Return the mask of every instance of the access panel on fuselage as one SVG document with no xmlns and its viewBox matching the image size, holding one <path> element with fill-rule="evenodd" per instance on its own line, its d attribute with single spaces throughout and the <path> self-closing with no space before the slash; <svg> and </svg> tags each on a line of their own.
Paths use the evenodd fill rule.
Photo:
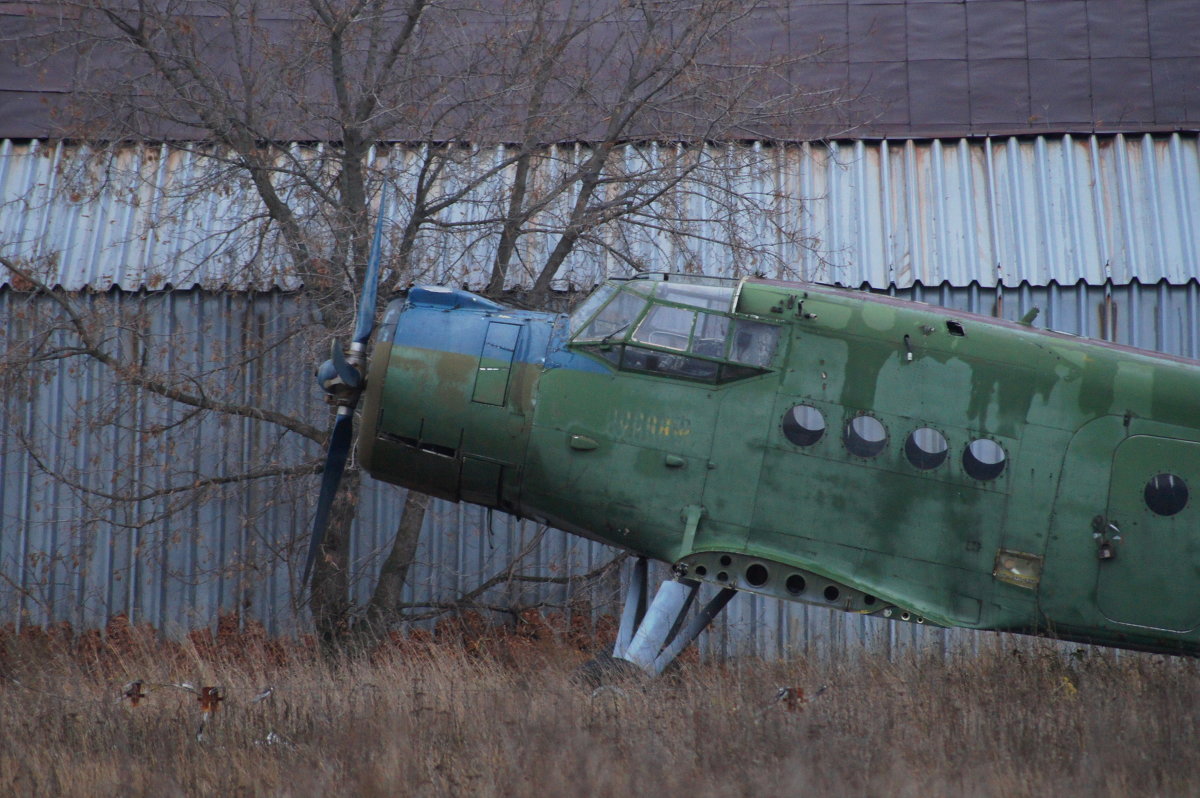
<svg viewBox="0 0 1200 798">
<path fill-rule="evenodd" d="M 513 362 L 522 327 L 519 323 L 496 321 L 488 321 L 480 355 L 472 397 L 473 402 L 497 406 L 504 406 L 509 385 Z"/>
</svg>

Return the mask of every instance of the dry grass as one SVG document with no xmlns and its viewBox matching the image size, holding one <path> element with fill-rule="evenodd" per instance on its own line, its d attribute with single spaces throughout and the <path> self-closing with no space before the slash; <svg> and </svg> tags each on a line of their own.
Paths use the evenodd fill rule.
<svg viewBox="0 0 1200 798">
<path fill-rule="evenodd" d="M 1050 646 L 997 636 L 993 651 L 967 658 L 913 655 L 894 662 L 869 654 L 836 664 L 739 662 L 724 666 L 692 663 L 659 682 L 592 692 L 569 679 L 580 660 L 577 640 L 535 629 L 515 636 L 444 634 L 438 639 L 392 642 L 366 656 L 334 662 L 315 657 L 308 641 L 284 645 L 251 633 L 199 635 L 178 646 L 117 623 L 107 633 L 71 640 L 65 630 L 0 638 L 0 795 L 323 795 L 688 796 L 786 794 L 842 795 L 1190 795 L 1200 790 L 1199 675 L 1194 660 L 1100 653 L 1070 656 Z M 225 698 L 199 737 L 201 702 L 179 683 L 223 687 Z M 774 699 L 780 686 L 804 689 L 808 700 Z M 137 678 L 147 696 L 136 704 L 121 692 Z M 253 701 L 270 684 L 271 697 Z"/>
</svg>

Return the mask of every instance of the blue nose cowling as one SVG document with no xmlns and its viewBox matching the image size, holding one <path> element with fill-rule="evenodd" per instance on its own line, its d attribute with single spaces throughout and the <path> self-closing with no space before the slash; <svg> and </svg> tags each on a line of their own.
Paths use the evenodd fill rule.
<svg viewBox="0 0 1200 798">
<path fill-rule="evenodd" d="M 466 291 L 451 288 L 417 287 L 388 308 L 376 345 L 366 391 L 359 453 L 362 464 L 377 479 L 409 487 L 437 497 L 511 509 L 523 464 L 538 382 L 555 329 L 562 326 L 560 315 L 508 308 Z"/>
</svg>

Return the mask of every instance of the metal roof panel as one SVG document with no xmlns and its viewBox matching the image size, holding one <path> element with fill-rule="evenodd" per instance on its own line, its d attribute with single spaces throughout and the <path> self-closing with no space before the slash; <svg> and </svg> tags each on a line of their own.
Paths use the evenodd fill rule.
<svg viewBox="0 0 1200 798">
<path fill-rule="evenodd" d="M 791 57 L 785 78 L 793 90 L 836 87 L 852 99 L 838 114 L 796 112 L 773 131 L 781 140 L 823 139 L 837 129 L 862 138 L 952 137 L 1026 133 L 1150 132 L 1200 129 L 1200 84 L 1194 59 L 1200 59 L 1200 6 L 1192 0 L 1079 0 L 936 2 L 922 1 L 793 0 L 752 10 L 745 28 L 728 37 L 722 59 L 747 63 L 766 58 Z M 79 85 L 117 86 L 128 80 L 145 89 L 128 54 L 100 41 L 80 58 L 70 46 L 47 47 L 47 36 L 75 36 L 57 17 L 58 6 L 48 2 L 22 3 L 22 14 L 0 8 L 0 21 L 14 44 L 0 55 L 0 137 L 61 137 L 79 134 L 69 126 L 84 114 L 111 115 L 111 106 L 88 107 L 84 93 L 72 94 Z M 272 108 L 264 137 L 277 141 L 308 140 L 336 135 L 336 129 L 318 118 L 329 84 L 314 73 L 309 75 L 307 102 Z M 268 8 L 255 18 L 248 41 L 287 42 L 303 19 Z M 564 107 L 556 133 L 566 139 L 585 137 L 603 111 L 602 104 Z M 229 36 L 215 32 L 213 19 L 198 18 L 199 47 L 209 55 L 208 67 L 219 73 L 228 62 Z M 396 140 L 454 140 L 464 134 L 452 121 L 432 130 L 410 128 L 400 119 L 384 134 Z M 674 138 L 695 132 L 689 115 L 659 117 L 634 133 Z M 138 131 L 149 139 L 204 139 L 204 130 L 161 120 Z M 507 141 L 520 127 L 521 106 L 501 104 L 492 108 L 493 134 Z M 596 96 L 605 96 L 618 74 L 604 63 L 586 64 Z M 483 9 L 455 33 L 466 39 L 505 23 Z M 602 26 L 590 34 L 604 40 L 614 32 Z M 885 81 L 862 82 L 885 72 Z M 605 48 L 587 48 L 593 58 Z M 198 5 L 188 13 L 207 13 Z M 894 65 L 870 70 L 866 65 Z M 907 106 L 907 116 L 893 110 Z M 268 91 L 264 103 L 276 100 Z"/>
<path fill-rule="evenodd" d="M 834 142 L 825 145 L 725 147 L 708 154 L 738 168 L 732 185 L 740 200 L 731 205 L 702 181 L 686 183 L 668 200 L 688 215 L 701 241 L 685 246 L 650 225 L 614 224 L 575 251 L 561 270 L 557 286 L 586 286 L 611 275 L 628 273 L 630 262 L 645 270 L 767 273 L 860 285 L 991 285 L 1156 282 L 1184 283 L 1200 275 L 1200 144 L 1195 134 Z M 100 173 L 87 152 L 58 145 L 1 141 L 0 146 L 0 254 L 29 261 L 41 258 L 53 269 L 46 279 L 72 290 L 145 289 L 194 286 L 242 290 L 300 287 L 273 238 L 260 239 L 254 223 L 263 207 L 246 181 L 221 173 L 191 151 L 167 147 L 128 147 L 113 153 Z M 423 239 L 414 280 L 480 288 L 487 283 L 495 236 L 476 226 L 487 198 L 449 209 L 444 218 L 452 231 Z M 399 146 L 379 149 L 380 161 L 404 198 L 415 150 Z M 533 268 L 556 243 L 549 232 L 523 237 L 520 255 L 529 272 L 512 275 L 512 287 L 529 284 Z M 720 244 L 732 236 L 754 249 L 735 264 Z M 628 163 L 663 157 L 657 145 L 624 149 Z M 579 145 L 553 150 L 560 167 L 583 156 L 587 149 Z M 566 208 L 549 207 L 543 219 L 550 230 Z M 501 150 L 482 150 L 479 164 L 502 156 Z M 203 176 L 208 189 L 190 193 L 188 184 Z M 293 155 L 311 157 L 296 144 Z"/>
</svg>

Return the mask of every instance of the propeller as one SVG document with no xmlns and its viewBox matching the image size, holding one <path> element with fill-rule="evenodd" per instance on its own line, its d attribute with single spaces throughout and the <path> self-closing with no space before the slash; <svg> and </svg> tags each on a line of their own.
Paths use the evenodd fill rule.
<svg viewBox="0 0 1200 798">
<path fill-rule="evenodd" d="M 348 459 L 353 440 L 353 415 L 365 384 L 366 345 L 374 328 L 383 223 L 387 213 L 387 198 L 385 187 L 370 249 L 362 293 L 357 312 L 355 329 L 347 357 L 338 339 L 331 342 L 330 358 L 320 365 L 316 373 L 317 380 L 338 409 L 329 440 L 316 513 L 300 586 L 307 583 L 325 535 L 333 502 Z"/>
</svg>

